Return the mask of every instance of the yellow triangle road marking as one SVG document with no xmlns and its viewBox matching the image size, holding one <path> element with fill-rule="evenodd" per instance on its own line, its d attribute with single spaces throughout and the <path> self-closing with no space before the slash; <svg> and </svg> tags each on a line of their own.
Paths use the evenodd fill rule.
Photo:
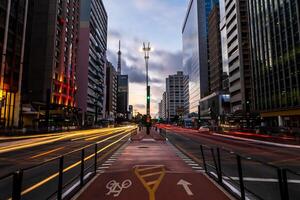
<svg viewBox="0 0 300 200">
<path fill-rule="evenodd" d="M 155 200 L 155 195 L 156 191 L 165 175 L 165 167 L 162 165 L 140 165 L 134 167 L 134 171 L 136 175 L 143 185 L 147 190 L 149 194 L 149 200 Z"/>
</svg>

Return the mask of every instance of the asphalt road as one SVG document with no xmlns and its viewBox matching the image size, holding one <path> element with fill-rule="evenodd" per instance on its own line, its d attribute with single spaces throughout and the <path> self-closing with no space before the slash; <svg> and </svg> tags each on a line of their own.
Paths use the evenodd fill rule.
<svg viewBox="0 0 300 200">
<path fill-rule="evenodd" d="M 223 183 L 233 190 L 239 190 L 239 186 L 237 164 L 236 154 L 242 155 L 242 167 L 245 187 L 247 196 L 251 199 L 268 199 L 273 200 L 280 199 L 280 192 L 278 178 L 277 168 L 286 168 L 299 173 L 300 171 L 300 149 L 281 147 L 250 142 L 223 137 L 210 134 L 201 134 L 194 130 L 190 130 L 173 127 L 169 127 L 167 133 L 167 138 L 178 148 L 187 154 L 203 166 L 203 162 L 200 147 L 200 143 L 211 147 L 220 147 L 227 150 L 220 150 L 221 166 L 223 174 Z M 290 199 L 300 199 L 300 176 L 288 172 L 288 186 Z M 213 176 L 216 176 L 216 173 L 213 155 L 210 148 L 204 146 L 204 154 L 208 168 L 209 173 Z M 215 150 L 214 154 L 217 155 Z"/>
<path fill-rule="evenodd" d="M 82 151 L 76 151 L 79 149 L 91 145 L 84 150 L 84 167 L 86 179 L 90 177 L 94 169 L 94 161 L 95 147 L 94 143 L 98 143 L 97 148 L 97 156 L 99 165 L 111 153 L 127 140 L 130 136 L 134 127 L 123 127 L 121 128 L 116 128 L 67 132 L 56 135 L 51 134 L 18 139 L 16 138 L 1 138 L 0 149 L 0 177 L 23 168 L 22 189 L 22 199 L 28 199 L 32 200 L 37 199 L 46 199 L 57 191 L 58 183 L 59 159 L 54 159 L 65 154 L 63 166 L 64 171 L 63 176 L 63 185 L 65 185 L 64 193 L 72 186 L 79 183 L 79 176 L 81 169 L 81 157 Z M 12 193 L 12 175 L 0 180 L 0 200 L 10 198 Z M 41 163 L 45 164 L 39 165 Z M 32 168 L 32 166 L 37 166 Z"/>
</svg>

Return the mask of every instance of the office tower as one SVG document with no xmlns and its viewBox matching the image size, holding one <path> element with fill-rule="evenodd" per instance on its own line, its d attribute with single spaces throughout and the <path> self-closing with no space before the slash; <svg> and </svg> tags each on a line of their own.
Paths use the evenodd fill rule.
<svg viewBox="0 0 300 200">
<path fill-rule="evenodd" d="M 206 0 L 201 1 L 197 0 L 190 0 L 187 11 L 182 31 L 183 45 L 183 66 L 185 75 L 188 75 L 189 79 L 189 113 L 198 113 L 199 102 L 201 98 L 207 95 L 209 91 L 208 68 L 208 57 L 207 53 L 208 49 L 207 39 L 208 21 L 208 16 L 213 5 L 216 1 Z"/>
<path fill-rule="evenodd" d="M 251 99 L 251 72 L 250 55 L 249 32 L 248 13 L 247 0 L 226 0 L 225 3 L 226 24 L 228 60 L 229 74 L 229 86 L 231 109 L 231 113 L 240 113 L 244 114 L 250 111 Z"/>
<path fill-rule="evenodd" d="M 173 120 L 180 117 L 183 117 L 184 112 L 185 90 L 184 92 L 185 87 L 184 83 L 187 83 L 186 79 L 188 79 L 188 76 L 179 71 L 176 75 L 169 75 L 169 76 L 166 80 L 166 84 L 167 112 L 168 110 L 167 115 L 168 120 L 172 121 Z"/>
<path fill-rule="evenodd" d="M 76 112 L 76 104 L 75 100 L 76 92 L 76 76 L 77 56 L 79 25 L 79 0 L 70 1 L 64 0 L 29 0 L 29 10 L 25 57 L 24 66 L 24 75 L 23 100 L 24 104 L 30 104 L 38 114 L 30 121 L 37 121 L 42 124 L 44 120 L 46 127 L 57 125 L 61 123 L 62 119 L 67 119 L 66 115 Z M 39 114 L 44 112 L 44 116 Z M 31 115 L 23 117 L 33 117 Z"/>
<path fill-rule="evenodd" d="M 162 96 L 162 103 L 161 107 L 162 111 L 162 119 L 167 120 L 167 111 L 168 113 L 167 106 L 167 94 L 165 91 Z"/>
<path fill-rule="evenodd" d="M 106 117 L 109 119 L 115 119 L 117 111 L 117 91 L 118 87 L 117 82 L 117 72 L 115 68 L 111 63 L 107 61 L 106 66 Z"/>
<path fill-rule="evenodd" d="M 78 107 L 82 110 L 85 119 L 84 121 L 90 125 L 105 117 L 105 99 L 106 87 L 105 70 L 107 43 L 107 23 L 108 17 L 102 0 L 87 0 L 81 1 L 80 24 L 80 32 L 78 58 L 78 77 L 77 81 L 78 87 Z"/>
<path fill-rule="evenodd" d="M 129 86 L 128 79 L 128 75 L 118 75 L 118 84 L 117 101 L 117 111 L 118 117 L 125 119 L 127 119 L 128 109 L 128 94 Z"/>
<path fill-rule="evenodd" d="M 208 41 L 209 69 L 209 85 L 210 93 L 222 91 L 222 79 L 223 75 L 222 60 L 221 40 L 220 27 L 220 16 L 219 7 L 218 5 L 214 5 L 209 15 L 208 26 Z"/>
<path fill-rule="evenodd" d="M 251 52 L 253 83 L 253 101 L 252 105 L 255 111 L 259 112 L 266 126 L 279 126 L 300 127 L 300 38 L 299 1 L 295 0 L 273 1 L 275 0 L 268 1 L 248 0 L 249 8 Z"/>
<path fill-rule="evenodd" d="M 222 68 L 223 72 L 222 77 L 222 87 L 223 91 L 229 91 L 229 74 L 228 57 L 227 38 L 226 18 L 226 11 L 225 4 L 225 0 L 220 0 L 219 3 L 220 24 L 220 28 L 221 46 L 222 64 Z"/>
<path fill-rule="evenodd" d="M 0 127 L 5 128 L 9 128 L 14 126 L 18 126 L 20 122 L 22 78 L 24 57 L 25 36 L 26 32 L 28 8 L 28 0 L 19 1 L 7 0 L 2 0 L 0 4 L 0 67 L 1 71 L 0 82 Z"/>
</svg>

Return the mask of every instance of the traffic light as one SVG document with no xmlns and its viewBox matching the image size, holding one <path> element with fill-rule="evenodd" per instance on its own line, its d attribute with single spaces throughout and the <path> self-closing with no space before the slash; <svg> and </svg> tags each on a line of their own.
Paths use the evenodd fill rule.
<svg viewBox="0 0 300 200">
<path fill-rule="evenodd" d="M 147 101 L 150 101 L 150 86 L 148 86 L 147 89 Z"/>
</svg>

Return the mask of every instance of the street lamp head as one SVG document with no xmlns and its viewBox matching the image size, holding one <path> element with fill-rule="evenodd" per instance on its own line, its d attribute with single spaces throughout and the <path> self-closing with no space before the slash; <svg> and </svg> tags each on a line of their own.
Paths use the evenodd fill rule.
<svg viewBox="0 0 300 200">
<path fill-rule="evenodd" d="M 147 47 L 145 42 L 144 41 L 143 46 L 143 51 L 146 52 L 150 52 L 151 51 L 150 42 L 148 42 Z"/>
</svg>

